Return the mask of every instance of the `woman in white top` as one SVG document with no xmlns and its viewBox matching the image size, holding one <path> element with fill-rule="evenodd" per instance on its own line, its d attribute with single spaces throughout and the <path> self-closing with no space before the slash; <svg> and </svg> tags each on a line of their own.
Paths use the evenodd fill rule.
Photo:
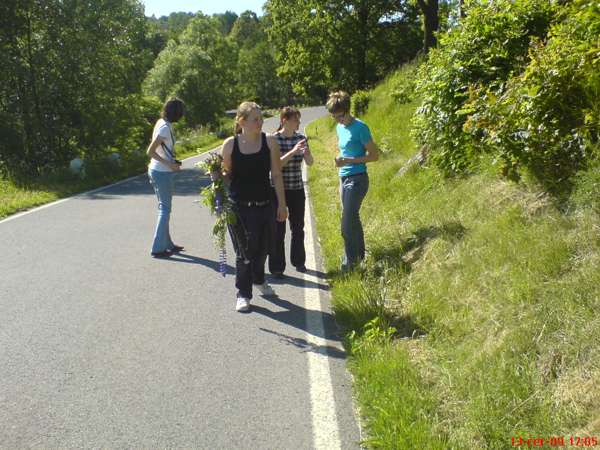
<svg viewBox="0 0 600 450">
<path fill-rule="evenodd" d="M 151 159 L 148 169 L 148 175 L 156 193 L 158 201 L 158 218 L 151 251 L 152 257 L 169 257 L 174 253 L 182 251 L 184 247 L 174 244 L 170 236 L 169 227 L 173 190 L 173 174 L 180 170 L 181 162 L 175 159 L 175 138 L 171 124 L 182 118 L 184 114 L 184 104 L 180 99 L 172 98 L 165 103 L 160 118 L 156 123 L 153 132 L 152 142 L 146 151 Z"/>
</svg>

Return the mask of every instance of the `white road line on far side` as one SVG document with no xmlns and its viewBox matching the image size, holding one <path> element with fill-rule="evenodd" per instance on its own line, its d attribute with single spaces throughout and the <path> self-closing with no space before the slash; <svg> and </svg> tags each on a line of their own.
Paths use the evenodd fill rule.
<svg viewBox="0 0 600 450">
<path fill-rule="evenodd" d="M 313 439 L 313 445 L 316 450 L 336 450 L 341 449 L 338 423 L 333 392 L 333 387 L 329 364 L 329 357 L 327 352 L 321 352 L 307 351 L 308 362 Z M 306 317 L 306 339 L 309 345 L 314 348 L 335 348 L 341 352 L 345 351 L 339 343 L 325 339 L 325 334 L 322 314 L 314 314 L 315 311 L 321 312 L 321 305 L 319 288 L 304 285 Z M 306 261 L 308 267 L 317 269 L 312 223 L 312 209 L 308 190 L 306 195 L 305 222 L 306 231 L 305 235 Z M 309 280 L 318 285 L 319 281 L 318 276 L 310 276 L 304 272 L 304 281 Z M 306 166 L 303 166 L 304 175 L 307 180 Z"/>
<path fill-rule="evenodd" d="M 0 220 L 0 224 L 34 213 L 38 211 L 64 203 L 75 198 L 82 197 L 102 191 L 130 181 L 145 175 L 145 173 L 131 177 L 112 184 L 81 193 L 75 194 L 69 197 L 57 200 L 53 202 L 40 206 L 18 213 L 12 215 L 4 219 Z M 185 159 L 182 161 L 187 161 L 187 160 L 200 157 L 220 147 L 219 146 L 197 155 L 192 156 Z"/>
</svg>

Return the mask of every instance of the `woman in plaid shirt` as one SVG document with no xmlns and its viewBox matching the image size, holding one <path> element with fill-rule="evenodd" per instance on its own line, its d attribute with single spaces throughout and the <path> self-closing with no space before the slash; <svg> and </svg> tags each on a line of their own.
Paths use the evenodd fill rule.
<svg viewBox="0 0 600 450">
<path fill-rule="evenodd" d="M 306 137 L 298 132 L 300 121 L 300 111 L 293 107 L 286 107 L 281 110 L 280 117 L 280 125 L 278 131 L 274 134 L 280 147 L 282 168 L 286 202 L 288 209 L 291 234 L 291 242 L 290 259 L 292 264 L 300 272 L 306 272 L 305 262 L 304 231 L 305 197 L 304 186 L 302 176 L 302 160 L 308 165 L 313 164 L 313 158 L 308 146 Z M 282 278 L 286 266 L 285 255 L 285 244 L 286 222 L 275 222 L 275 229 L 269 256 L 269 271 L 278 278 Z"/>
</svg>

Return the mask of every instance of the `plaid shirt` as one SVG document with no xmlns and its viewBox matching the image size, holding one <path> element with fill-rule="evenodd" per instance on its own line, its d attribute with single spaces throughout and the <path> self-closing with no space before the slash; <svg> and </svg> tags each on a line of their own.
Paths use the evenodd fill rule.
<svg viewBox="0 0 600 450">
<path fill-rule="evenodd" d="M 303 189 L 302 171 L 301 169 L 303 158 L 303 154 L 295 154 L 288 161 L 286 165 L 282 169 L 284 188 L 286 190 L 296 190 Z M 280 132 L 277 132 L 273 135 L 276 137 L 280 147 L 281 155 L 282 156 L 291 150 L 300 141 L 307 138 L 304 135 L 297 133 L 290 137 L 283 136 Z"/>
</svg>

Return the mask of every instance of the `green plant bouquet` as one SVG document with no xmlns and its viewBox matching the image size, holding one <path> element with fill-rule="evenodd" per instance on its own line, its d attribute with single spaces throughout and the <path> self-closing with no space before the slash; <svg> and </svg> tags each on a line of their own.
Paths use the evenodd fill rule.
<svg viewBox="0 0 600 450">
<path fill-rule="evenodd" d="M 215 245 L 219 251 L 219 271 L 224 277 L 226 273 L 226 253 L 225 238 L 228 227 L 236 222 L 236 217 L 232 209 L 231 203 L 227 195 L 227 190 L 223 176 L 222 157 L 217 153 L 211 152 L 206 160 L 196 165 L 202 169 L 211 176 L 211 185 L 203 189 L 200 194 L 202 198 L 202 202 L 210 209 L 211 214 L 216 217 L 215 223 L 213 227 L 213 235 Z"/>
</svg>

